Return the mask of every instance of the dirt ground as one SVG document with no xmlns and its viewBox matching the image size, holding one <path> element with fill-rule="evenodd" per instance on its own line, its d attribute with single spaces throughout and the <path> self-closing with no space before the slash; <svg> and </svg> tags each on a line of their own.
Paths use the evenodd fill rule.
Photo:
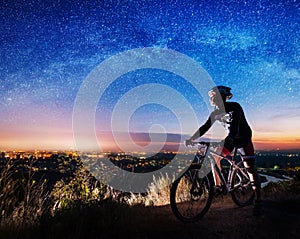
<svg viewBox="0 0 300 239">
<path fill-rule="evenodd" d="M 195 223 L 189 224 L 185 224 L 179 221 L 172 213 L 170 206 L 159 207 L 155 208 L 146 208 L 144 215 L 140 215 L 140 221 L 123 232 L 130 238 L 175 238 L 186 239 L 199 238 L 212 239 L 216 238 L 221 239 L 233 239 L 237 238 L 242 239 L 254 238 L 258 239 L 289 238 L 300 239 L 300 195 L 291 195 L 287 197 L 283 195 L 277 197 L 273 195 L 272 197 L 265 197 L 263 201 L 264 209 L 264 216 L 252 216 L 252 206 L 240 208 L 235 205 L 229 196 L 215 199 L 209 211 L 203 219 Z"/>
<path fill-rule="evenodd" d="M 154 239 L 160 238 L 185 239 L 201 238 L 210 239 L 278 239 L 282 238 L 295 239 L 300 239 L 300 184 L 299 189 L 287 192 L 283 191 L 279 192 L 273 192 L 263 195 L 264 215 L 256 217 L 252 215 L 253 206 L 241 208 L 235 205 L 230 196 L 220 196 L 214 199 L 213 203 L 207 214 L 198 222 L 187 224 L 183 223 L 176 218 L 172 212 L 170 205 L 157 207 L 134 206 L 130 207 L 119 204 L 108 203 L 98 207 L 93 207 L 71 212 L 62 216 L 47 220 L 39 227 L 33 230 L 16 232 L 0 233 L 0 238 L 11 239 L 9 238 L 30 239 L 38 238 L 49 239 L 55 239 L 59 238 L 70 239 L 96 239 L 117 238 L 128 239 L 126 238 Z"/>
</svg>

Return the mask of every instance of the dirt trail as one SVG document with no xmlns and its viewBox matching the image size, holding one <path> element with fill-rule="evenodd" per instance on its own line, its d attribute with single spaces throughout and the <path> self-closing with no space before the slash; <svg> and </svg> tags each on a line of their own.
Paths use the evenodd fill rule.
<svg viewBox="0 0 300 239">
<path fill-rule="evenodd" d="M 146 208 L 143 213 L 145 215 L 140 215 L 140 219 L 138 223 L 132 226 L 128 231 L 128 237 L 133 238 L 176 238 L 180 239 L 191 238 L 219 239 L 224 238 L 232 239 L 237 238 L 241 239 L 252 238 L 260 239 L 263 238 L 269 239 L 276 238 L 300 238 L 300 195 L 295 195 L 295 197 L 290 197 L 287 199 L 283 199 L 271 197 L 264 199 L 264 215 L 257 217 L 252 216 L 252 206 L 241 208 L 235 206 L 230 197 L 219 198 L 214 201 L 209 211 L 201 221 L 190 224 L 185 224 L 177 220 L 172 213 L 170 206 L 157 207 L 153 208 Z"/>
<path fill-rule="evenodd" d="M 50 218 L 46 220 L 37 228 L 33 230 L 15 232 L 12 230 L 8 233 L 0 235 L 0 239 L 32 239 L 39 238 L 48 239 L 56 239 L 60 238 L 67 239 L 93 239 L 120 238 L 125 239 L 129 238 L 148 239 L 156 238 L 171 239 L 191 239 L 195 238 L 208 239 L 267 239 L 280 238 L 296 239 L 300 239 L 300 184 L 296 190 L 273 192 L 263 195 L 264 215 L 257 217 L 252 216 L 252 212 L 253 206 L 240 208 L 235 205 L 229 195 L 215 198 L 211 207 L 203 219 L 195 223 L 185 224 L 178 220 L 171 211 L 170 205 L 157 207 L 131 206 L 111 202 L 103 203 L 97 206 L 89 207 L 77 210 L 72 210 L 54 218 Z"/>
</svg>

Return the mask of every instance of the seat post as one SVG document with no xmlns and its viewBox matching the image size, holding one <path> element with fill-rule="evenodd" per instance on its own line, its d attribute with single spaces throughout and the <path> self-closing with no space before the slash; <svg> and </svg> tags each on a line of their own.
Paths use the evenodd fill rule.
<svg viewBox="0 0 300 239">
<path fill-rule="evenodd" d="M 236 157 L 237 151 L 238 148 L 236 147 L 234 147 L 234 150 L 233 159 Z"/>
</svg>

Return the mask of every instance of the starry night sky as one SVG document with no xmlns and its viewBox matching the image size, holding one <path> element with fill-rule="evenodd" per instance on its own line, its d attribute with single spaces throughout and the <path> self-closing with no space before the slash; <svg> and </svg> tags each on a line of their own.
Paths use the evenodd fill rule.
<svg viewBox="0 0 300 239">
<path fill-rule="evenodd" d="M 150 47 L 167 48 L 183 53 L 195 60 L 209 73 L 215 83 L 230 86 L 234 96 L 232 100 L 240 103 L 243 107 L 254 134 L 254 140 L 257 148 L 300 148 L 300 93 L 300 37 L 299 32 L 300 6 L 298 0 L 272 1 L 226 1 L 196 0 L 174 1 L 170 0 L 144 1 L 140 0 L 126 1 L 117 0 L 85 1 L 35 1 L 31 0 L 9 1 L 3 0 L 0 4 L 0 36 L 1 42 L 0 83 L 0 149 L 25 149 L 34 148 L 67 149 L 74 148 L 72 133 L 72 111 L 76 96 L 83 81 L 92 70 L 103 61 L 118 53 L 136 48 Z M 145 70 L 138 72 L 134 72 L 118 79 L 108 88 L 106 94 L 100 99 L 96 115 L 96 129 L 100 131 L 107 130 L 110 115 L 118 99 L 129 90 L 138 85 L 149 83 L 165 84 L 179 91 L 194 106 L 200 123 L 205 121 L 210 110 L 204 107 L 196 92 L 174 75 L 164 72 Z M 130 120 L 130 129 L 134 132 L 146 132 L 152 124 L 165 124 L 165 128 L 168 133 L 177 133 L 178 122 L 170 110 L 158 105 L 149 105 L 138 109 Z M 182 132 L 189 135 L 197 129 L 191 128 L 189 132 Z"/>
</svg>

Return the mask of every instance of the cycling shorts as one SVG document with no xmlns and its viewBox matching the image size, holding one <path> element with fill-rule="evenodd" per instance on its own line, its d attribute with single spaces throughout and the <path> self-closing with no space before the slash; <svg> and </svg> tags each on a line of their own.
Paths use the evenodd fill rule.
<svg viewBox="0 0 300 239">
<path fill-rule="evenodd" d="M 234 141 L 227 137 L 224 141 L 223 149 L 222 150 L 222 154 L 224 154 L 226 156 L 230 154 L 232 154 L 231 153 L 235 147 L 237 147 L 241 153 L 243 156 L 243 154 L 249 156 L 254 156 L 254 147 L 251 139 L 240 141 L 239 143 L 235 143 Z"/>
</svg>

